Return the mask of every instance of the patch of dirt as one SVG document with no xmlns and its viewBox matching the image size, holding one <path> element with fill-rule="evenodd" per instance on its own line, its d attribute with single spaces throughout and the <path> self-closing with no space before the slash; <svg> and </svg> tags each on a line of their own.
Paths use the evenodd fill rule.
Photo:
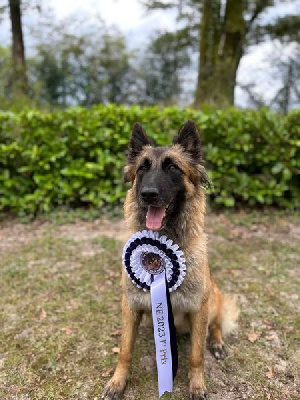
<svg viewBox="0 0 300 400">
<path fill-rule="evenodd" d="M 300 239 L 300 220 L 295 219 L 295 222 L 291 222 L 290 219 L 280 218 L 269 219 L 268 222 L 257 223 L 252 223 L 245 227 L 242 223 L 239 223 L 239 219 L 234 223 L 226 216 L 222 214 L 208 214 L 206 217 L 206 231 L 210 236 L 214 238 L 218 237 L 221 240 L 234 240 L 237 238 L 245 239 L 256 238 L 267 238 L 271 241 L 283 241 L 285 242 L 291 239 Z M 222 233 L 218 235 L 218 229 Z M 215 231 L 217 226 L 217 232 Z"/>
<path fill-rule="evenodd" d="M 122 219 L 118 221 L 113 222 L 106 219 L 97 219 L 91 222 L 85 222 L 79 221 L 73 224 L 59 226 L 56 232 L 56 235 L 66 237 L 72 239 L 76 242 L 83 240 L 87 240 L 99 237 L 100 236 L 104 236 L 116 239 L 125 242 L 130 235 L 129 230 L 126 225 L 126 222 Z"/>
<path fill-rule="evenodd" d="M 25 245 L 28 245 L 31 241 L 39 236 L 41 228 L 44 224 L 42 224 L 38 221 L 30 224 L 23 224 L 15 220 L 11 220 L 8 222 L 0 223 L 0 253 L 1 253 L 10 249 L 15 249 Z"/>
<path fill-rule="evenodd" d="M 102 236 L 113 238 L 122 242 L 126 241 L 131 234 L 125 220 L 111 221 L 103 218 L 92 221 L 83 221 L 79 220 L 74 223 L 67 223 L 59 225 L 55 225 L 50 222 L 45 222 L 38 219 L 29 224 L 22 224 L 16 219 L 12 219 L 7 222 L 0 222 L 0 252 L 21 246 L 28 245 L 32 240 L 37 239 L 48 231 L 52 234 L 54 230 L 57 237 L 64 237 L 79 242 L 82 240 L 88 240 Z M 249 226 L 244 226 L 238 223 L 233 223 L 226 215 L 209 213 L 206 217 L 206 228 L 209 238 L 220 241 L 230 241 L 239 238 L 246 239 L 255 237 L 258 238 L 268 238 L 272 241 L 278 240 L 287 241 L 290 239 L 300 239 L 300 220 L 293 223 L 289 220 L 276 218 L 276 223 L 254 223 Z"/>
</svg>

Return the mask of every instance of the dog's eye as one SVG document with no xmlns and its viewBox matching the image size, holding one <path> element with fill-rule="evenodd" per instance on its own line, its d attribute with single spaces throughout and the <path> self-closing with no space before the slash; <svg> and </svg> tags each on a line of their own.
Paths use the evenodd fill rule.
<svg viewBox="0 0 300 400">
<path fill-rule="evenodd" d="M 172 164 L 170 166 L 169 164 L 168 170 L 173 171 L 177 170 L 178 169 L 176 165 Z"/>
<path fill-rule="evenodd" d="M 144 164 L 142 165 L 138 168 L 138 171 L 147 171 L 149 168 L 149 166 Z"/>
<path fill-rule="evenodd" d="M 140 166 L 139 166 L 137 171 L 139 172 L 140 171 L 148 171 L 150 169 L 151 165 L 151 163 L 149 159 L 147 158 L 145 158 L 142 162 Z"/>
</svg>

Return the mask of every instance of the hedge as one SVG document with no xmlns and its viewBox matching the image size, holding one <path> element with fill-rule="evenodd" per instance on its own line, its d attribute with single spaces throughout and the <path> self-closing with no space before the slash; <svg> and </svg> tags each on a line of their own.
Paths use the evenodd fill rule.
<svg viewBox="0 0 300 400">
<path fill-rule="evenodd" d="M 173 107 L 161 110 L 155 107 L 148 108 L 101 105 L 88 110 L 83 108 L 75 108 L 47 113 L 34 110 L 29 110 L 18 113 L 0 112 L 0 210 L 8 210 L 19 213 L 46 212 L 59 205 L 75 206 L 90 205 L 99 207 L 120 203 L 124 198 L 127 188 L 123 181 L 122 170 L 125 160 L 125 154 L 133 123 L 138 121 L 143 125 L 148 134 L 160 145 L 170 144 L 172 137 L 185 120 L 193 119 L 201 131 L 208 172 L 214 186 L 208 193 L 214 203 L 229 207 L 245 203 L 251 206 L 262 204 L 286 207 L 300 207 L 300 111 L 294 111 L 285 117 L 274 114 L 266 110 L 258 111 L 244 111 L 233 109 L 210 112 L 204 112 Z"/>
</svg>

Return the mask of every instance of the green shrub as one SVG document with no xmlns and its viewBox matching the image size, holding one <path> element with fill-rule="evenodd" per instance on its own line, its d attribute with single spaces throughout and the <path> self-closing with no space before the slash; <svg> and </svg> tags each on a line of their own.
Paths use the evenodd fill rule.
<svg viewBox="0 0 300 400">
<path fill-rule="evenodd" d="M 0 210 L 9 210 L 20 213 L 35 213 L 41 211 L 47 211 L 59 205 L 73 206 L 92 205 L 99 207 L 120 202 L 124 197 L 127 189 L 123 182 L 122 170 L 125 160 L 125 154 L 133 123 L 139 121 L 143 125 L 147 133 L 160 145 L 170 144 L 172 138 L 184 121 L 192 118 L 201 130 L 208 172 L 215 189 L 209 191 L 211 198 L 215 203 L 229 207 L 239 204 L 257 205 L 262 204 L 290 207 L 297 207 L 300 203 L 300 112 L 294 111 L 286 117 L 281 117 L 265 110 L 259 112 L 231 109 L 206 113 L 189 109 L 181 109 L 174 107 L 161 110 L 155 107 L 147 108 L 133 107 L 129 109 L 121 106 L 109 105 L 95 107 L 91 109 L 76 108 L 49 113 L 31 110 L 18 113 L 6 112 L 0 113 Z"/>
</svg>

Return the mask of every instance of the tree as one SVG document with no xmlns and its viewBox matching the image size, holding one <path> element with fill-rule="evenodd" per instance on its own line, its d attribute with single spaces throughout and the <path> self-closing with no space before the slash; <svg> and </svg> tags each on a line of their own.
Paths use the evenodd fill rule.
<svg viewBox="0 0 300 400">
<path fill-rule="evenodd" d="M 277 57 L 271 57 L 274 77 L 279 84 L 275 94 L 269 103 L 268 106 L 286 115 L 292 108 L 299 108 L 300 102 L 300 41 L 298 44 L 294 43 L 289 49 L 286 54 L 282 50 Z"/>
<path fill-rule="evenodd" d="M 298 87 L 294 85 L 294 81 L 296 81 L 295 76 L 296 75 L 295 70 L 296 66 L 294 60 L 291 58 L 289 58 L 288 62 L 281 66 L 284 68 L 282 86 L 277 93 L 273 100 L 273 103 L 277 104 L 280 110 L 285 114 L 287 114 L 290 108 L 292 100 L 293 90 L 298 97 L 299 93 Z"/>
<path fill-rule="evenodd" d="M 27 94 L 27 81 L 26 70 L 25 53 L 23 36 L 22 23 L 21 0 L 9 0 L 9 5 L 11 25 L 12 35 L 12 58 L 14 89 L 22 94 Z"/>
<path fill-rule="evenodd" d="M 37 53 L 31 75 L 41 84 L 40 99 L 54 106 L 80 105 L 89 106 L 99 103 L 107 103 L 112 102 L 117 104 L 130 102 L 132 92 L 133 76 L 131 64 L 134 55 L 127 50 L 125 40 L 121 34 L 113 29 L 109 29 L 102 24 L 98 26 L 90 26 L 86 24 L 85 32 L 79 33 L 76 27 L 80 21 L 69 20 L 55 25 L 51 24 L 42 28 L 48 33 L 43 35 L 38 30 L 34 36 L 41 38 L 36 48 Z"/>
<path fill-rule="evenodd" d="M 10 49 L 8 48 L 4 48 L 0 46 L 0 93 L 1 105 L 5 99 L 9 97 L 10 87 L 10 79 L 8 79 L 10 71 L 11 64 L 10 61 Z"/>
<path fill-rule="evenodd" d="M 34 68 L 29 68 L 29 77 L 31 84 L 40 87 L 40 102 L 56 106 L 80 105 L 89 106 L 100 103 L 133 104 L 138 102 L 144 104 L 169 104 L 176 101 L 182 90 L 182 83 L 179 76 L 181 71 L 189 65 L 190 59 L 189 49 L 187 45 L 188 35 L 182 32 L 170 33 L 158 33 L 153 37 L 143 53 L 128 50 L 125 39 L 119 32 L 112 28 L 108 28 L 102 23 L 97 25 L 85 23 L 85 31 L 80 33 L 76 27 L 80 21 L 67 21 L 55 25 L 53 23 L 43 24 L 43 32 L 38 29 L 35 33 L 38 43 L 36 47 L 36 55 L 32 62 Z"/>
<path fill-rule="evenodd" d="M 292 108 L 299 108 L 300 100 L 300 26 L 300 15 L 290 15 L 285 17 L 281 17 L 277 19 L 276 24 L 269 24 L 261 26 L 257 23 L 256 30 L 252 32 L 252 36 L 251 40 L 255 43 L 259 42 L 261 38 L 270 39 L 272 46 L 271 50 L 266 54 L 265 59 L 269 62 L 268 75 L 271 80 L 270 86 L 270 90 L 261 91 L 260 83 L 256 81 L 243 86 L 239 85 L 247 94 L 251 105 L 255 108 L 259 108 L 265 106 L 280 112 L 286 115 Z"/>
<path fill-rule="evenodd" d="M 202 21 L 200 30 L 199 51 L 200 57 L 199 62 L 198 79 L 195 98 L 195 105 L 199 107 L 203 102 L 220 105 L 218 106 L 233 104 L 234 100 L 234 91 L 236 80 L 236 75 L 238 66 L 243 53 L 243 45 L 247 27 L 246 22 L 243 15 L 245 6 L 243 1 L 227 0 L 224 15 L 221 12 L 221 0 L 204 0 L 202 12 Z"/>
<path fill-rule="evenodd" d="M 238 67 L 241 59 L 245 53 L 248 46 L 254 42 L 259 43 L 272 35 L 276 36 L 285 34 L 285 29 L 288 25 L 287 18 L 275 20 L 272 24 L 261 25 L 257 24 L 262 13 L 270 7 L 281 2 L 280 1 L 266 0 L 184 0 L 162 1 L 150 0 L 145 2 L 149 10 L 159 8 L 164 10 L 176 6 L 179 10 L 179 16 L 187 20 L 191 29 L 198 30 L 199 37 L 198 42 L 199 63 L 197 84 L 195 94 L 195 106 L 200 107 L 204 102 L 221 106 L 226 106 L 234 103 L 234 92 Z M 293 21 L 293 31 L 299 26 L 297 21 Z"/>
<path fill-rule="evenodd" d="M 130 97 L 132 93 L 131 85 L 134 83 L 134 79 L 130 62 L 133 58 L 133 53 L 128 51 L 124 37 L 118 32 L 110 30 L 105 32 L 102 36 L 102 40 L 98 41 L 99 52 L 94 59 L 94 63 L 98 64 L 96 70 L 97 74 L 93 75 L 93 70 L 90 71 L 90 79 L 96 86 L 98 82 L 98 96 L 89 100 L 93 102 L 115 103 L 118 104 L 130 102 Z M 91 46 L 96 49 L 96 42 Z"/>
<path fill-rule="evenodd" d="M 176 102 L 182 91 L 182 83 L 180 78 L 180 74 L 186 67 L 190 65 L 190 57 L 189 50 L 187 46 L 187 36 L 181 32 L 173 33 L 169 32 L 157 33 L 155 37 L 151 40 L 142 57 L 140 63 L 140 79 L 141 89 L 139 93 L 138 101 L 144 104 L 158 104 L 156 103 L 168 104 Z"/>
</svg>

